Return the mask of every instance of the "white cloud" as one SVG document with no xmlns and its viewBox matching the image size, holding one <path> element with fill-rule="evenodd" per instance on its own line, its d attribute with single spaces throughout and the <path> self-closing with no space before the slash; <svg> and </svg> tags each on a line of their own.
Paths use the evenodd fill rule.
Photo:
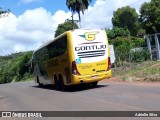
<svg viewBox="0 0 160 120">
<path fill-rule="evenodd" d="M 57 28 L 58 24 L 56 23 L 61 23 L 65 22 L 66 19 L 70 18 L 71 14 L 70 12 L 66 12 L 68 13 L 64 12 L 66 11 L 60 10 L 58 11 L 53 15 L 51 19 L 52 19 L 53 27 L 56 28 Z M 56 30 L 55 28 L 54 30 Z"/>
<path fill-rule="evenodd" d="M 21 15 L 17 17 L 15 15 L 11 14 L 7 17 L 0 19 L 0 55 L 4 55 L 9 54 L 15 52 L 23 51 L 34 50 L 42 44 L 54 38 L 54 34 L 58 24 L 62 23 L 68 18 L 71 13 L 69 12 L 67 13 L 63 11 L 58 11 L 53 15 L 51 15 L 51 13 L 47 11 L 43 8 L 37 8 L 33 10 L 27 10 Z"/>
<path fill-rule="evenodd" d="M 149 2 L 151 0 L 97 0 L 93 6 L 90 6 L 88 10 L 85 14 L 86 15 L 82 15 L 82 22 L 81 24 L 82 28 L 107 28 L 105 27 L 109 28 L 113 26 L 112 25 L 111 20 L 113 16 L 113 12 L 117 10 L 117 9 L 128 5 L 131 6 L 131 7 L 136 9 L 136 11 L 139 11 L 140 6 L 145 2 Z"/>
<path fill-rule="evenodd" d="M 42 8 L 38 8 L 31 10 L 26 10 L 22 15 L 18 16 L 16 16 L 12 14 L 9 15 L 9 17 L 0 18 L 0 55 L 4 55 L 9 54 L 15 52 L 23 51 L 34 50 L 38 47 L 43 43 L 47 42 L 49 40 L 53 39 L 54 35 L 54 33 L 58 25 L 58 24 L 63 23 L 67 18 L 71 19 L 71 14 L 70 12 L 66 12 L 62 10 L 59 10 L 53 14 L 41 7 Z M 112 26 L 111 19 L 113 15 L 113 11 L 115 11 L 120 7 L 128 5 L 131 5 L 131 7 L 135 7 L 138 12 L 138 10 L 140 6 L 143 2 L 148 2 L 151 0 L 128 0 L 130 1 L 124 0 L 97 0 L 94 5 L 89 7 L 89 8 L 85 13 L 84 15 L 81 15 L 82 20 L 81 23 L 81 28 L 101 28 L 110 27 Z M 23 2 L 31 2 L 36 1 L 38 0 L 23 0 Z M 78 14 L 74 15 L 74 19 L 78 19 Z"/>
<path fill-rule="evenodd" d="M 20 3 L 29 4 L 27 3 L 36 2 L 41 2 L 43 0 L 21 0 Z"/>
<path fill-rule="evenodd" d="M 13 49 L 15 50 L 13 51 L 20 52 L 25 50 L 25 49 L 24 45 L 20 44 L 15 44 Z"/>
<path fill-rule="evenodd" d="M 23 31 L 27 31 L 34 32 L 36 30 L 40 30 L 45 32 L 50 31 L 50 30 L 52 26 L 50 26 L 52 23 L 51 17 L 52 17 L 51 13 L 46 11 L 44 8 L 39 8 L 32 10 L 28 10 L 22 15 L 18 17 L 17 24 L 17 29 Z"/>
</svg>

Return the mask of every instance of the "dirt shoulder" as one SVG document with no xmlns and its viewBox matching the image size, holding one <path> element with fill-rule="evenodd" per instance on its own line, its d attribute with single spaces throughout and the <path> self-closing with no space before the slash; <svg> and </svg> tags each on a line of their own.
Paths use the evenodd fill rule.
<svg viewBox="0 0 160 120">
<path fill-rule="evenodd" d="M 132 64 L 130 63 L 125 66 L 120 67 L 112 69 L 112 71 L 113 77 L 109 79 L 105 79 L 99 82 L 106 83 L 124 84 L 136 85 L 145 86 L 155 86 L 160 87 L 160 62 L 158 61 L 147 61 L 145 62 L 136 64 L 134 63 Z"/>
<path fill-rule="evenodd" d="M 105 79 L 99 82 L 102 83 L 108 83 L 121 84 L 127 84 L 132 85 L 145 86 L 153 86 L 160 87 L 160 82 L 151 82 L 137 81 L 123 81 L 120 79 L 118 78 L 120 77 L 114 77 L 109 79 Z"/>
</svg>

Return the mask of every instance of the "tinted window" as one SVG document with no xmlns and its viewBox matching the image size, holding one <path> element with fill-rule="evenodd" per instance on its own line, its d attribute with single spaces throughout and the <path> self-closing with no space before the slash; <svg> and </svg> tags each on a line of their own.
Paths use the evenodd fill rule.
<svg viewBox="0 0 160 120">
<path fill-rule="evenodd" d="M 49 57 L 50 58 L 56 57 L 64 54 L 67 49 L 67 36 L 64 36 L 60 38 L 53 42 L 47 46 Z"/>
<path fill-rule="evenodd" d="M 42 48 L 36 52 L 35 57 L 36 60 L 41 61 L 47 60 L 49 57 L 48 52 L 46 47 Z"/>
</svg>

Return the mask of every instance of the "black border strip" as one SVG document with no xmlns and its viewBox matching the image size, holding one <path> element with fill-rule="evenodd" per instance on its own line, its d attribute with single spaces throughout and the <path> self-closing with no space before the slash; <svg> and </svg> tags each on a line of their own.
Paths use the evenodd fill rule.
<svg viewBox="0 0 160 120">
<path fill-rule="evenodd" d="M 20 118 L 20 114 L 24 116 L 21 117 L 160 117 L 160 111 L 0 111 L 0 117 L 16 117 L 16 116 L 18 113 Z M 32 116 L 32 114 L 34 115 L 36 116 Z"/>
</svg>

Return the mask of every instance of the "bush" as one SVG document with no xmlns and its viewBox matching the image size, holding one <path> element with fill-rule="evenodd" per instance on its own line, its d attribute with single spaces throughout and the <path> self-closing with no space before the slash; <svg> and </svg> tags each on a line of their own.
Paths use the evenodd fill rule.
<svg viewBox="0 0 160 120">
<path fill-rule="evenodd" d="M 148 50 L 146 49 L 140 49 L 142 50 L 135 51 L 131 51 L 130 54 L 130 61 L 133 62 L 142 62 L 150 59 L 150 54 Z"/>
<path fill-rule="evenodd" d="M 111 39 L 111 44 L 113 44 L 115 49 L 115 54 L 117 62 L 118 61 L 125 61 L 129 56 L 130 51 L 132 47 L 132 42 L 129 38 L 123 37 L 117 37 L 116 39 L 112 40 Z"/>
<path fill-rule="evenodd" d="M 27 78 L 26 75 L 30 75 L 29 76 L 32 74 L 31 71 L 30 64 L 29 62 L 32 56 L 33 51 L 32 53 L 32 51 L 28 52 L 23 53 L 23 55 L 18 56 L 9 60 L 8 59 L 8 63 L 7 61 L 6 64 L 2 66 L 2 68 L 0 70 L 0 84 L 4 83 L 8 83 L 14 81 L 12 80 L 16 81 L 19 81 L 25 77 Z"/>
<path fill-rule="evenodd" d="M 110 40 L 110 44 L 113 44 L 114 45 L 114 49 L 116 58 L 116 63 L 120 64 L 118 65 L 123 65 L 124 62 L 138 62 L 145 61 L 150 59 L 150 55 L 149 51 L 145 48 L 142 46 L 145 46 L 145 40 L 143 38 L 129 37 L 117 37 L 116 39 Z"/>
<path fill-rule="evenodd" d="M 132 37 L 131 36 L 131 40 L 133 44 L 133 47 L 143 47 L 147 46 L 146 42 L 144 38 Z"/>
<path fill-rule="evenodd" d="M 112 39 L 114 39 L 118 37 L 129 37 L 130 35 L 130 33 L 128 29 L 124 28 L 113 28 L 112 30 L 108 30 L 110 29 L 106 30 L 106 32 L 108 35 L 109 40 Z"/>
</svg>

